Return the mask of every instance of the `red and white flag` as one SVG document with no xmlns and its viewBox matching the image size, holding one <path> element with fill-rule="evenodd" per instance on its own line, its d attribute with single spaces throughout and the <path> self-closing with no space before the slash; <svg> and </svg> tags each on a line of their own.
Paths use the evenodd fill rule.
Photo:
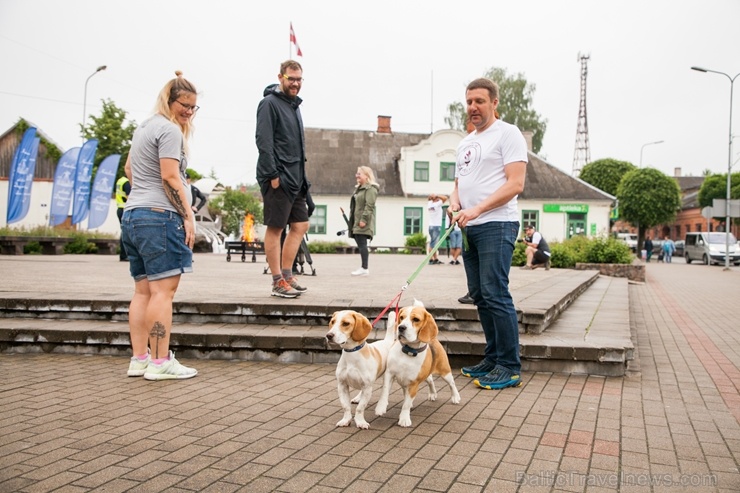
<svg viewBox="0 0 740 493">
<path fill-rule="evenodd" d="M 296 55 L 302 57 L 302 52 L 297 42 L 297 41 L 291 21 L 290 26 L 290 43 L 294 45 L 295 45 L 296 51 Z"/>
</svg>

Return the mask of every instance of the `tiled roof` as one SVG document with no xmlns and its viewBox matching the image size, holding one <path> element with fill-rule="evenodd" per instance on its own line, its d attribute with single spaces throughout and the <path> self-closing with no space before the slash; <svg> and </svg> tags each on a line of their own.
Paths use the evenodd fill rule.
<svg viewBox="0 0 740 493">
<path fill-rule="evenodd" d="M 307 161 L 306 170 L 308 178 L 312 185 L 311 192 L 315 195 L 346 195 L 352 193 L 356 182 L 354 177 L 357 166 L 368 166 L 374 170 L 382 194 L 389 196 L 404 196 L 397 164 L 402 147 L 415 145 L 430 136 L 428 134 L 392 133 L 379 133 L 372 131 L 361 131 L 306 128 L 305 133 Z"/>
<path fill-rule="evenodd" d="M 527 173 L 524 191 L 518 197 L 527 200 L 616 200 L 613 196 L 579 179 L 575 178 L 556 167 L 548 163 L 532 152 L 528 152 L 529 160 L 527 167 Z"/>
</svg>

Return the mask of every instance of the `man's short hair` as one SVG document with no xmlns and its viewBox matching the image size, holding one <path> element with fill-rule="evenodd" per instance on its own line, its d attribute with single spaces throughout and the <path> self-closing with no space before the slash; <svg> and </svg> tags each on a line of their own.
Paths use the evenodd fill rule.
<svg viewBox="0 0 740 493">
<path fill-rule="evenodd" d="M 534 225 L 535 224 L 526 224 L 524 228 L 525 230 L 530 229 L 536 229 Z"/>
</svg>

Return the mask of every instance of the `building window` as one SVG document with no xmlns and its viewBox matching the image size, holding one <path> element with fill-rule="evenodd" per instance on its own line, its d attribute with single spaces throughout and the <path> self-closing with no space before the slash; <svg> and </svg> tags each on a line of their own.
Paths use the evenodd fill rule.
<svg viewBox="0 0 740 493">
<path fill-rule="evenodd" d="M 675 228 L 675 235 L 676 239 L 680 239 L 681 237 L 681 225 L 676 225 Z"/>
<path fill-rule="evenodd" d="M 702 230 L 702 224 L 700 223 L 696 223 L 695 226 L 696 227 L 695 231 L 697 232 L 701 232 Z"/>
<path fill-rule="evenodd" d="M 455 171 L 456 163 L 452 162 L 440 162 L 440 181 L 445 182 L 454 182 L 455 176 Z"/>
<path fill-rule="evenodd" d="M 309 219 L 309 233 L 314 234 L 326 234 L 326 219 L 327 207 L 324 205 L 317 205 L 312 215 Z"/>
<path fill-rule="evenodd" d="M 421 231 L 422 217 L 422 208 L 418 207 L 404 207 L 404 235 L 406 236 L 422 232 Z"/>
<path fill-rule="evenodd" d="M 687 234 L 689 232 L 691 232 L 691 227 L 688 223 L 686 226 L 686 230 Z"/>
<path fill-rule="evenodd" d="M 522 230 L 525 225 L 530 223 L 535 225 L 535 230 L 539 232 L 538 221 L 538 210 L 522 210 L 522 226 L 521 224 Z"/>
<path fill-rule="evenodd" d="M 419 182 L 429 182 L 429 161 L 414 161 L 414 181 Z"/>
</svg>

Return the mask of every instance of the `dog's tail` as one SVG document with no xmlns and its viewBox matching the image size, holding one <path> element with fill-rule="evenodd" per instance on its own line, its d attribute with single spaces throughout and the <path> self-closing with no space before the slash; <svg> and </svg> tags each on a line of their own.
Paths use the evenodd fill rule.
<svg viewBox="0 0 740 493">
<path fill-rule="evenodd" d="M 386 332 L 384 340 L 389 341 L 393 341 L 397 339 L 397 323 L 396 314 L 394 310 L 389 310 L 388 314 L 386 326 Z"/>
</svg>

